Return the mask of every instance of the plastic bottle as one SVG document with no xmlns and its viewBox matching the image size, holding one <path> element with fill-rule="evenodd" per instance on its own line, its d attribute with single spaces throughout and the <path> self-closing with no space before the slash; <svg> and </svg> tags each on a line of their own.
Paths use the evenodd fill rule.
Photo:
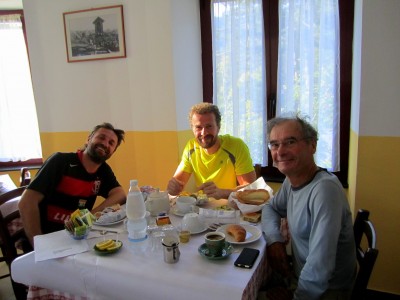
<svg viewBox="0 0 400 300">
<path fill-rule="evenodd" d="M 128 219 L 131 220 L 137 220 L 145 218 L 146 210 L 146 209 L 143 196 L 138 186 L 138 181 L 136 180 L 130 180 L 130 186 L 129 191 L 127 196 L 126 207 L 126 214 Z"/>
<path fill-rule="evenodd" d="M 126 212 L 128 220 L 127 222 L 128 236 L 129 240 L 134 242 L 138 242 L 146 240 L 147 236 L 147 224 L 145 216 L 146 214 L 146 209 L 143 196 L 138 186 L 138 180 L 131 180 L 128 194 L 126 204 Z"/>
</svg>

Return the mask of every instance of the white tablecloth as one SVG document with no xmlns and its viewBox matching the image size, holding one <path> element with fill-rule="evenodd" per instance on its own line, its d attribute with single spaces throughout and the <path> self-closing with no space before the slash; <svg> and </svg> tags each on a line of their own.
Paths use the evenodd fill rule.
<svg viewBox="0 0 400 300">
<path fill-rule="evenodd" d="M 12 264 L 12 275 L 14 280 L 22 283 L 60 291 L 75 295 L 88 297 L 90 299 L 177 299 L 228 299 L 232 300 L 245 298 L 249 299 L 253 298 L 260 285 L 265 269 L 265 242 L 262 236 L 258 241 L 250 244 L 235 246 L 235 252 L 225 260 L 209 260 L 201 256 L 198 252 L 198 248 L 204 241 L 204 234 L 192 235 L 190 242 L 179 246 L 181 254 L 179 261 L 175 264 L 168 264 L 163 261 L 163 251 L 153 252 L 148 248 L 144 251 L 131 247 L 132 243 L 127 240 L 127 234 L 119 234 L 120 239 L 124 242 L 124 246 L 118 253 L 108 256 L 98 256 L 92 251 L 62 258 L 48 260 L 35 263 L 34 252 L 28 254 L 18 258 Z M 258 248 L 261 252 L 254 267 L 250 269 L 242 269 L 235 267 L 233 263 L 244 246 Z M 170 216 L 174 225 L 178 225 L 181 219 L 180 217 Z M 100 238 L 96 238 L 88 240 L 91 249 Z"/>
</svg>

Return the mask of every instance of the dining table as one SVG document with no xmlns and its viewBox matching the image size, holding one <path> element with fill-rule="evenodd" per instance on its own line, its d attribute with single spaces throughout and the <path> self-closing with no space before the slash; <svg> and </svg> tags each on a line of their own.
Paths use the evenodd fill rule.
<svg viewBox="0 0 400 300">
<path fill-rule="evenodd" d="M 11 269 L 13 280 L 31 287 L 28 294 L 28 299 L 49 299 L 56 294 L 58 298 L 67 299 L 143 299 L 192 299 L 256 299 L 258 292 L 266 277 L 267 268 L 266 249 L 266 243 L 262 235 L 243 243 L 234 243 L 232 253 L 220 259 L 209 259 L 198 250 L 204 243 L 204 234 L 212 230 L 207 227 L 200 232 L 191 235 L 189 242 L 179 244 L 180 256 L 176 263 L 165 263 L 163 255 L 163 249 L 151 235 L 145 240 L 141 242 L 133 242 L 128 239 L 125 222 L 120 222 L 114 225 L 105 227 L 96 226 L 98 234 L 83 240 L 75 241 L 64 232 L 54 233 L 60 236 L 65 233 L 65 239 L 69 239 L 75 243 L 87 246 L 86 250 L 74 254 L 56 258 L 44 259 L 38 259 L 38 253 L 34 251 L 19 257 L 12 262 Z M 233 264 L 244 247 L 259 249 L 260 254 L 252 268 L 239 268 Z M 99 255 L 94 249 L 95 244 L 105 239 L 113 239 L 122 241 L 123 245 L 118 252 L 108 255 Z M 169 215 L 171 222 L 165 234 L 174 234 L 174 229 L 179 230 L 183 216 L 171 208 Z M 216 200 L 212 199 L 207 203 L 208 207 L 227 205 L 227 199 Z M 260 224 L 251 224 L 240 219 L 238 223 L 261 232 Z"/>
</svg>

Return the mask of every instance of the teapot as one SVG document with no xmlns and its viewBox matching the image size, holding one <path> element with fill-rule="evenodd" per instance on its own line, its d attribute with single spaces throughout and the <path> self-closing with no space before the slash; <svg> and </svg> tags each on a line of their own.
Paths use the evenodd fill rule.
<svg viewBox="0 0 400 300">
<path fill-rule="evenodd" d="M 146 207 L 146 210 L 149 211 L 152 216 L 157 216 L 161 213 L 168 213 L 168 212 L 170 208 L 169 196 L 167 192 L 160 192 L 157 188 L 156 191 L 154 191 L 149 194 L 145 203 Z"/>
</svg>

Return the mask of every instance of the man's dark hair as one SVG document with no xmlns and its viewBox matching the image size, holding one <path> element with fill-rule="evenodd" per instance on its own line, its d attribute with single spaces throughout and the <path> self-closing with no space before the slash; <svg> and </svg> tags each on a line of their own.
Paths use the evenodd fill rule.
<svg viewBox="0 0 400 300">
<path fill-rule="evenodd" d="M 95 132 L 102 128 L 106 129 L 111 130 L 115 133 L 118 139 L 117 145 L 116 149 L 120 145 L 123 140 L 124 142 L 124 137 L 125 133 L 124 130 L 120 129 L 116 129 L 112 124 L 105 122 L 103 123 L 98 125 L 94 127 L 94 128 L 90 134 L 89 137 L 90 139 L 94 134 Z"/>
</svg>

